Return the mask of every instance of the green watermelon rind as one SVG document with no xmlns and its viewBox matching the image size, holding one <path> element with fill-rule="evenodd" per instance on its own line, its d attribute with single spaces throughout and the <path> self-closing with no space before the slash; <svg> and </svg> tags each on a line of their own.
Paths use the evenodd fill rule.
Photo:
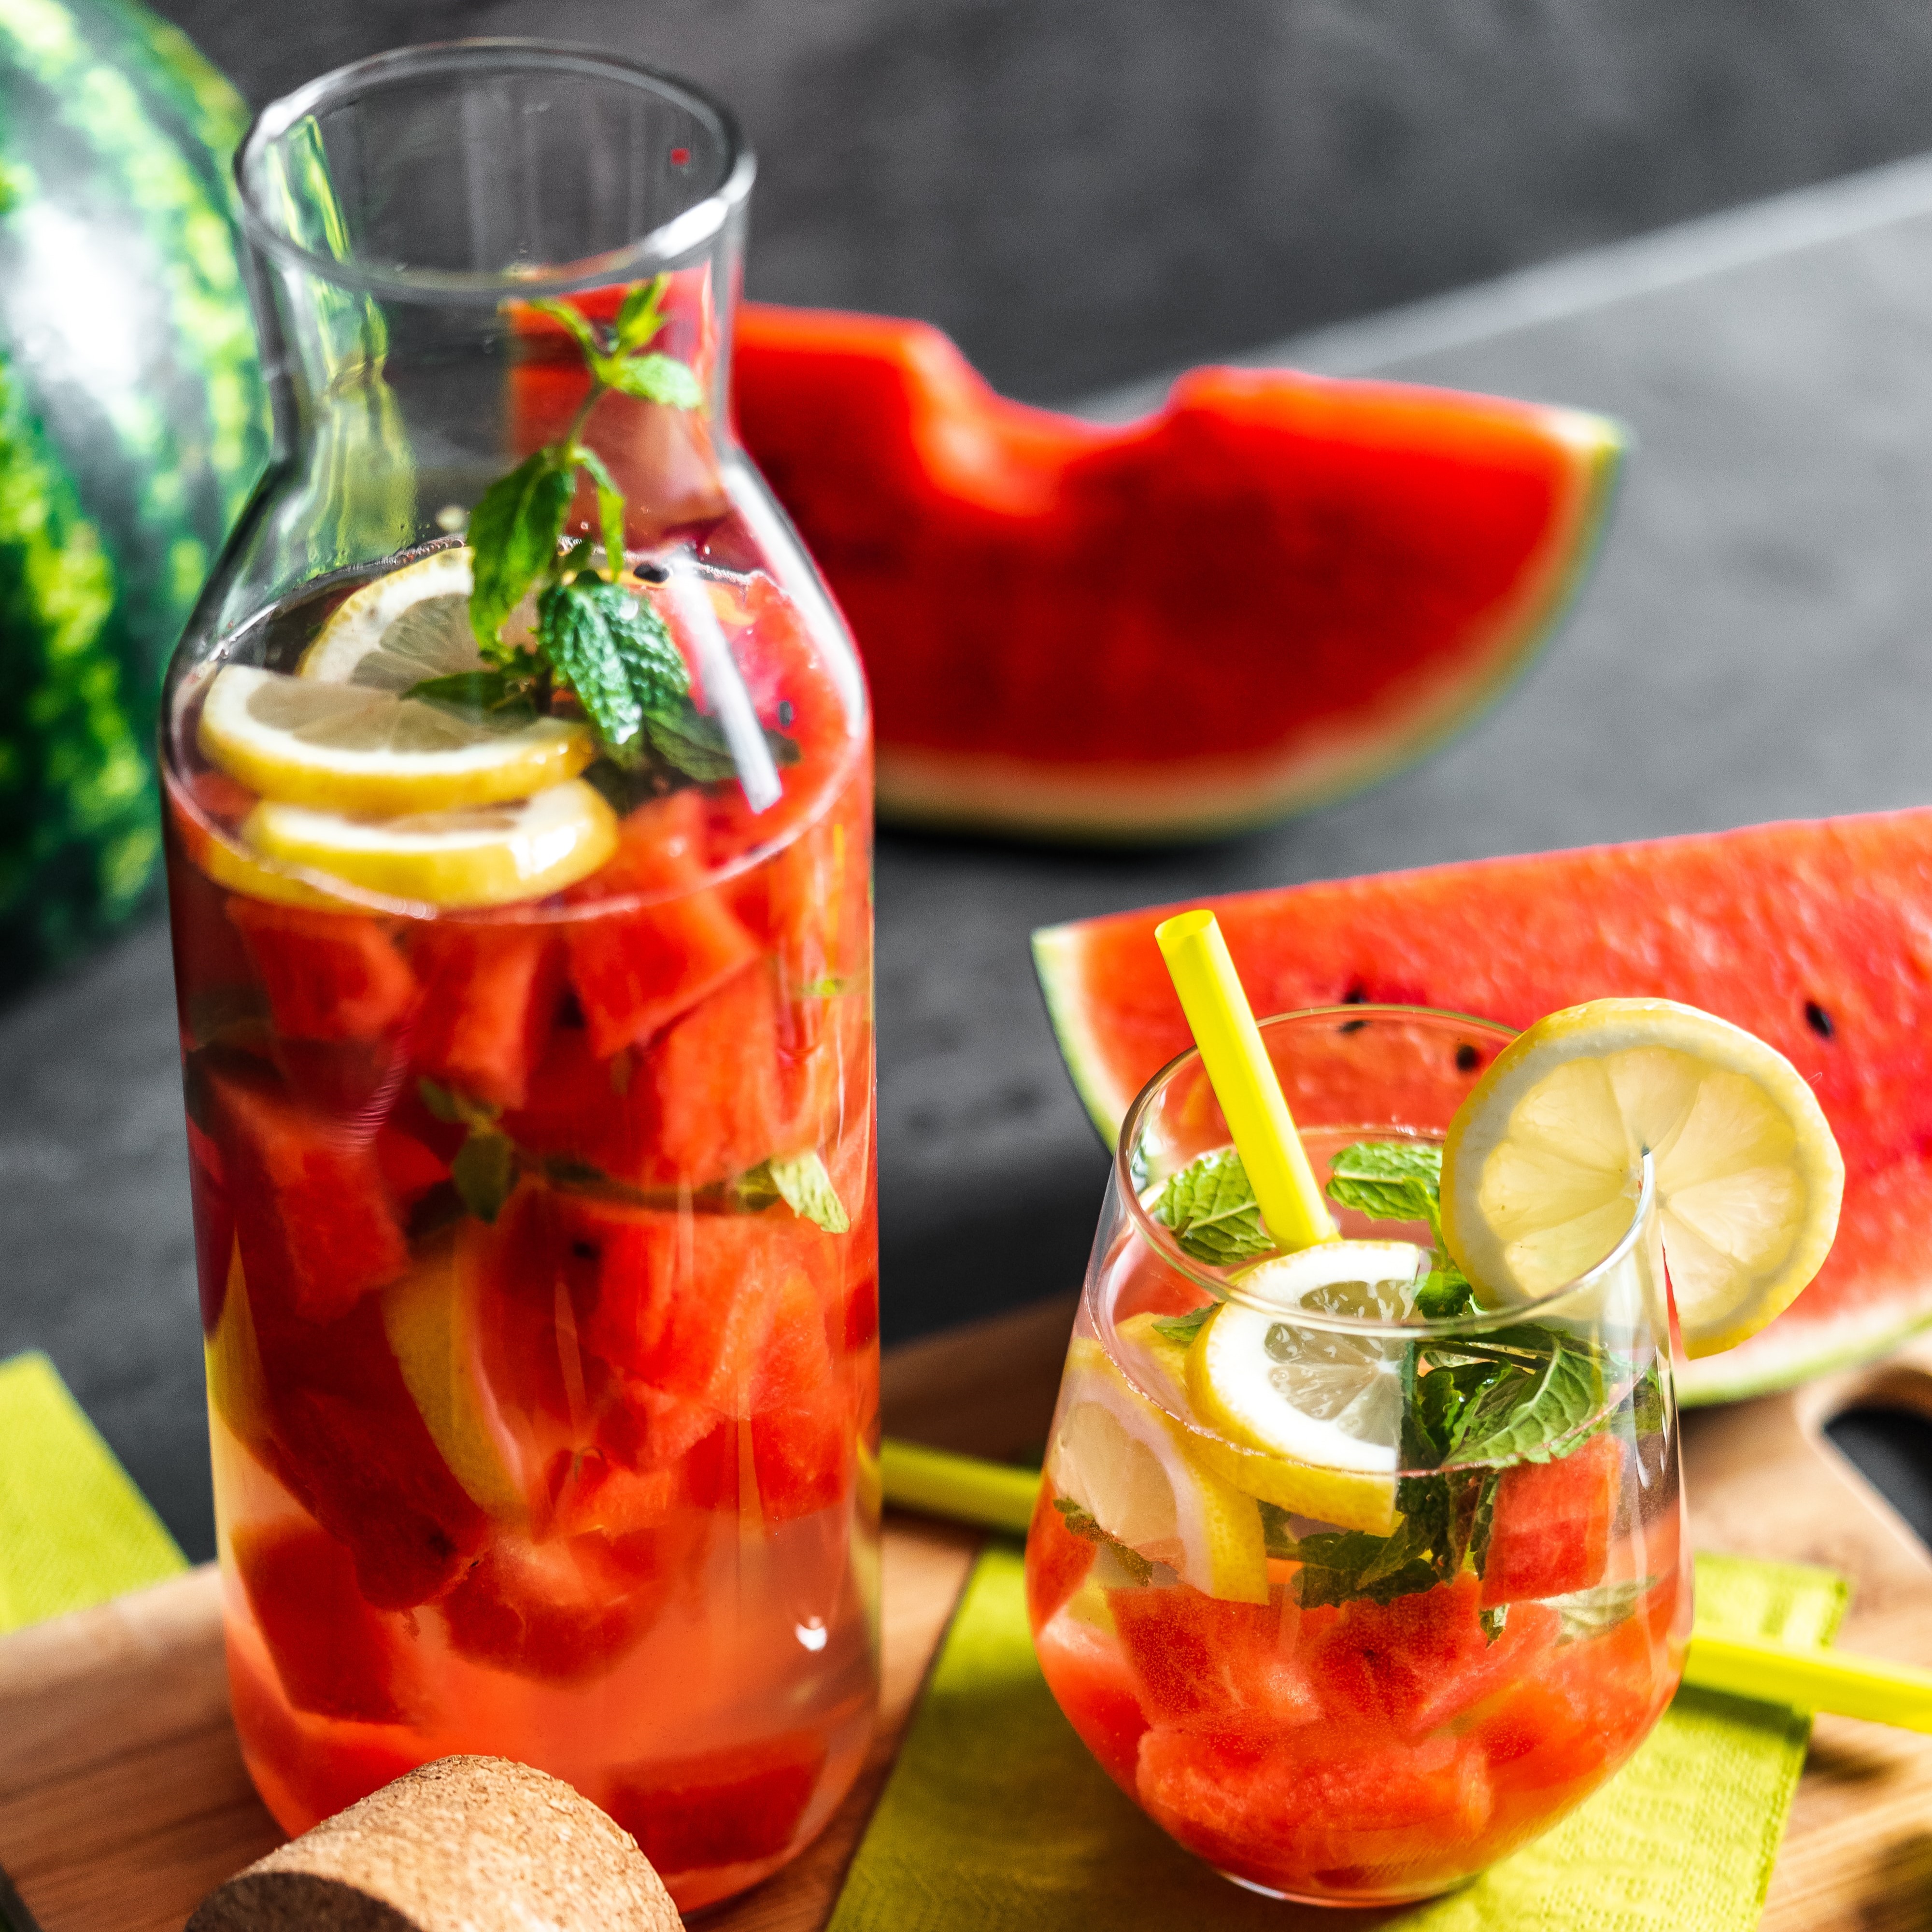
<svg viewBox="0 0 1932 1932">
<path fill-rule="evenodd" d="M 1613 514 L 1629 439 L 1622 425 L 1603 416 L 1567 407 L 1538 406 L 1537 416 L 1574 451 L 1575 508 L 1523 570 L 1547 578 L 1544 592 L 1484 651 L 1482 668 L 1386 734 L 1365 730 L 1375 748 L 1343 750 L 1311 776 L 1307 751 L 1274 762 L 1262 754 L 1238 760 L 1262 776 L 1234 783 L 1180 764 L 1084 771 L 1074 763 L 1052 767 L 992 754 L 940 754 L 882 745 L 876 753 L 880 812 L 896 823 L 943 830 L 982 830 L 1030 841 L 1076 840 L 1092 845 L 1148 846 L 1237 835 L 1336 802 L 1414 767 L 1492 710 L 1532 668 L 1568 619 L 1598 554 Z M 1157 808 L 1149 803 L 1156 792 L 1172 801 Z"/>
</svg>

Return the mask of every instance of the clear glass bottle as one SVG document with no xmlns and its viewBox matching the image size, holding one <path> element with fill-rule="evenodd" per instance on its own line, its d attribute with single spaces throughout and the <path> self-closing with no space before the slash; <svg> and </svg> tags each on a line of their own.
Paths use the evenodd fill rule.
<svg viewBox="0 0 1932 1932">
<path fill-rule="evenodd" d="M 877 1325 L 871 978 L 869 716 L 857 657 L 807 561 L 730 434 L 729 356 L 752 160 L 728 115 L 692 89 L 625 60 L 520 41 L 414 48 L 331 74 L 263 112 L 237 163 L 278 433 L 275 460 L 217 569 L 170 670 L 163 731 L 170 886 L 234 1709 L 250 1773 L 282 1825 L 296 1832 L 417 1762 L 460 1750 L 508 1754 L 565 1777 L 634 1832 L 686 1910 L 754 1883 L 820 1828 L 857 1772 L 877 1696 Z M 627 296 L 655 289 L 664 322 L 648 345 L 697 376 L 692 407 L 607 391 L 577 432 L 626 497 L 622 587 L 652 610 L 685 658 L 712 766 L 619 771 L 607 758 L 526 800 L 372 818 L 354 798 L 306 800 L 380 856 L 413 839 L 490 838 L 526 804 L 569 794 L 596 829 L 598 862 L 542 890 L 472 890 L 275 846 L 264 829 L 292 796 L 209 734 L 209 694 L 237 668 L 273 699 L 319 679 L 380 707 L 412 688 L 412 653 L 467 637 L 468 520 L 492 483 L 564 430 L 591 397 L 580 324 L 608 337 Z M 587 482 L 569 506 L 563 543 L 603 535 L 602 508 Z"/>
</svg>

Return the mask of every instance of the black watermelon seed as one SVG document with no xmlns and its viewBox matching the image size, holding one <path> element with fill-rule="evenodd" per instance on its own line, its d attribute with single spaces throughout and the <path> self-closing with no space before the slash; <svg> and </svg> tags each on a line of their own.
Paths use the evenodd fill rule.
<svg viewBox="0 0 1932 1932">
<path fill-rule="evenodd" d="M 1357 981 L 1342 995 L 1342 1004 L 1365 1004 L 1366 1000 L 1366 989 L 1361 982 Z"/>
<path fill-rule="evenodd" d="M 662 584 L 668 580 L 669 572 L 664 566 L 645 561 L 633 566 L 635 574 L 640 580 L 653 584 Z"/>
<path fill-rule="evenodd" d="M 596 1244 L 583 1239 L 573 1239 L 570 1244 L 572 1254 L 578 1258 L 587 1260 L 595 1260 L 598 1257 L 599 1250 Z"/>
<path fill-rule="evenodd" d="M 1369 1023 L 1366 1019 L 1357 1019 L 1342 1023 L 1337 1030 L 1340 1034 L 1345 1035 L 1352 1034 L 1366 1028 Z"/>
<path fill-rule="evenodd" d="M 1464 1042 L 1458 1044 L 1456 1052 L 1455 1061 L 1457 1070 L 1464 1073 L 1474 1072 L 1478 1066 L 1480 1056 L 1476 1048 L 1470 1042 Z"/>
<path fill-rule="evenodd" d="M 1815 1000 L 1807 1000 L 1804 1009 L 1805 1019 L 1814 1031 L 1821 1037 L 1828 1040 L 1834 1036 L 1835 1028 L 1830 1015 L 1822 1006 Z"/>
</svg>

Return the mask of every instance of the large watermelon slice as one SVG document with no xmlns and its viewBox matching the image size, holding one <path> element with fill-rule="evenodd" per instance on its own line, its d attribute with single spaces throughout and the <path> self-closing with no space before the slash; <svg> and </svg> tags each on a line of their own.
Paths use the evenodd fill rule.
<svg viewBox="0 0 1932 1932">
<path fill-rule="evenodd" d="M 739 328 L 734 396 L 742 434 L 842 602 L 864 653 L 875 704 L 879 806 L 900 819 L 1102 841 L 1187 837 L 1267 820 L 1373 782 L 1460 728 L 1523 667 L 1572 596 L 1597 540 L 1622 444 L 1614 424 L 1574 411 L 1403 386 L 1210 368 L 1187 376 L 1162 412 L 1127 428 L 1103 428 L 998 398 L 940 333 L 918 322 L 749 306 Z"/>
<path fill-rule="evenodd" d="M 1844 1155 L 1843 1214 L 1834 1249 L 1814 1283 L 1762 1334 L 1732 1352 L 1689 1364 L 1680 1393 L 1693 1402 L 1730 1399 L 1798 1381 L 1829 1366 L 1876 1354 L 1932 1318 L 1932 808 L 1468 863 L 1240 895 L 1212 902 L 1256 1010 L 1268 1013 L 1349 1001 L 1408 1003 L 1462 1011 L 1522 1028 L 1545 1012 L 1602 995 L 1664 995 L 1697 1005 L 1741 1024 L 1784 1052 L 1814 1085 Z M 1169 907 L 1043 929 L 1034 944 L 1049 1009 L 1076 1087 L 1110 1144 L 1133 1094 L 1190 1037 L 1151 934 Z"/>
<path fill-rule="evenodd" d="M 228 160 L 248 121 L 244 104 L 177 30 L 129 0 L 0 0 L 0 983 L 72 954 L 141 904 L 160 852 L 152 753 L 160 673 L 221 541 L 267 454 L 266 413 L 231 220 Z"/>
</svg>

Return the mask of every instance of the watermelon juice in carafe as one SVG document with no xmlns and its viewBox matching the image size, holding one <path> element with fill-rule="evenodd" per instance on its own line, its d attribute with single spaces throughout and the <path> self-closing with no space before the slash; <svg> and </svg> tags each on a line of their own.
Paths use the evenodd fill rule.
<svg viewBox="0 0 1932 1932">
<path fill-rule="evenodd" d="M 726 117 L 693 94 L 622 63 L 502 43 L 411 52 L 346 70 L 264 115 L 239 163 L 269 346 L 281 350 L 278 460 L 220 568 L 171 673 L 164 734 L 170 892 L 233 1708 L 250 1774 L 283 1826 L 298 1832 L 412 1766 L 454 1751 L 509 1755 L 565 1777 L 633 1831 L 686 1910 L 755 1882 L 820 1828 L 856 1773 L 877 1695 L 878 1336 L 871 968 L 869 732 L 862 682 L 843 628 L 730 438 L 722 406 L 739 225 L 750 168 Z M 463 148 L 492 116 L 525 127 L 517 164 L 579 177 L 552 242 L 501 229 L 492 156 Z M 398 216 L 382 159 L 444 152 L 468 154 L 466 262 Z"/>
<path fill-rule="evenodd" d="M 1063 1709 L 1110 1776 L 1178 1841 L 1247 1887 L 1311 1903 L 1388 1904 L 1453 1886 L 1547 1828 L 1615 1772 L 1647 1733 L 1676 1688 L 1690 1617 L 1668 1338 L 1648 1190 L 1594 1269 L 1533 1308 L 1482 1312 L 1436 1244 L 1436 1150 L 1456 1105 L 1509 1035 L 1481 1023 L 1396 1008 L 1356 1007 L 1269 1021 L 1262 1031 L 1285 1089 L 1336 1110 L 1301 1130 L 1315 1172 L 1337 1202 L 1342 1239 L 1281 1256 L 1228 1183 L 1226 1126 L 1192 1056 L 1155 1081 L 1130 1114 L 1062 1386 L 1028 1550 L 1028 1604 L 1042 1671 Z"/>
</svg>

